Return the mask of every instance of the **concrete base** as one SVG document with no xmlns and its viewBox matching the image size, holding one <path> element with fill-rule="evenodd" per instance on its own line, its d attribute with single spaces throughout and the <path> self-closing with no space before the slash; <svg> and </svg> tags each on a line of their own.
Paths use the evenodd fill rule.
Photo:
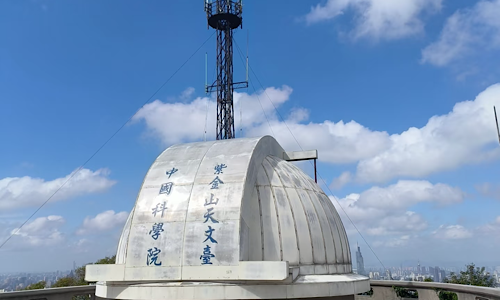
<svg viewBox="0 0 500 300">
<path fill-rule="evenodd" d="M 200 300 L 233 299 L 285 299 L 308 298 L 329 298 L 343 296 L 347 296 L 354 300 L 354 295 L 370 290 L 369 278 L 353 274 L 345 275 L 311 275 L 299 276 L 293 283 L 285 284 L 276 283 L 272 284 L 246 283 L 225 283 L 203 282 L 139 283 L 98 282 L 96 288 L 96 296 L 109 299 L 128 299 L 145 300 L 156 299 L 183 300 L 187 299 Z"/>
</svg>

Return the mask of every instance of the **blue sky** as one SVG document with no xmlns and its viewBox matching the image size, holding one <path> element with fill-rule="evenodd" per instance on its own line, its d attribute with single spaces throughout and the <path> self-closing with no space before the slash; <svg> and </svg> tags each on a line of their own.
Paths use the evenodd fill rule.
<svg viewBox="0 0 500 300">
<path fill-rule="evenodd" d="M 386 266 L 419 260 L 422 264 L 463 265 L 474 257 L 477 263 L 500 264 L 495 251 L 500 244 L 500 154 L 494 126 L 493 105 L 500 107 L 499 67 L 500 27 L 494 12 L 500 12 L 500 1 L 409 0 L 404 2 L 373 0 L 273 1 L 245 0 L 243 28 L 235 34 L 236 43 L 245 51 L 248 32 L 251 73 L 251 87 L 236 94 L 237 113 L 242 105 L 242 136 L 272 134 L 258 101 L 261 101 L 276 138 L 289 150 L 298 148 L 269 100 L 273 101 L 303 148 L 319 149 L 319 169 L 339 203 L 343 206 Z M 0 126 L 1 130 L 0 165 L 0 240 L 4 240 L 129 118 L 135 116 L 85 167 L 73 180 L 0 250 L 1 271 L 29 271 L 69 269 L 73 262 L 84 264 L 115 252 L 120 230 L 133 205 L 146 171 L 160 152 L 173 143 L 202 140 L 207 106 L 209 102 L 208 139 L 214 139 L 214 100 L 203 93 L 205 51 L 209 58 L 209 78 L 213 72 L 215 56 L 215 36 L 143 107 L 144 103 L 213 32 L 207 28 L 201 1 L 0 1 Z M 244 79 L 244 70 L 239 55 L 235 54 L 235 80 Z M 366 265 L 375 266 L 379 263 L 362 242 Z M 344 218 L 352 247 L 360 238 Z M 13 259 L 20 250 L 28 254 L 23 261 Z M 311 166 L 302 164 L 303 169 L 311 175 Z M 452 254 L 444 250 L 459 248 Z"/>
</svg>

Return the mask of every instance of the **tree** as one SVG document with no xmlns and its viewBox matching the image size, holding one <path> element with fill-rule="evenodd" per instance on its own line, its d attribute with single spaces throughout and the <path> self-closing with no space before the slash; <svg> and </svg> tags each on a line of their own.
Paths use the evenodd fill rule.
<svg viewBox="0 0 500 300">
<path fill-rule="evenodd" d="M 444 282 L 447 283 L 479 286 L 490 287 L 496 287 L 495 279 L 487 271 L 485 274 L 485 267 L 479 268 L 480 267 L 475 267 L 474 263 L 470 263 L 472 264 L 466 265 L 466 271 L 460 271 L 460 274 L 458 275 L 453 272 L 450 274 L 450 278 L 446 278 Z"/>
<path fill-rule="evenodd" d="M 80 266 L 82 267 L 78 267 L 75 271 L 74 277 L 77 284 L 80 285 L 84 285 L 88 284 L 85 281 L 85 266 Z"/>
<path fill-rule="evenodd" d="M 424 282 L 434 282 L 432 278 L 428 277 L 424 279 Z"/>
<path fill-rule="evenodd" d="M 39 281 L 39 282 L 32 284 L 23 289 L 23 290 L 27 290 L 44 289 L 46 286 L 46 282 L 44 281 Z"/>
<path fill-rule="evenodd" d="M 116 255 L 110 257 L 106 257 L 95 262 L 95 264 L 115 264 L 116 259 Z"/>
<path fill-rule="evenodd" d="M 75 278 L 67 276 L 68 277 L 63 277 L 56 281 L 52 286 L 52 288 L 60 287 L 64 287 L 81 285 L 82 284 L 77 284 L 77 282 L 75 279 Z"/>
</svg>

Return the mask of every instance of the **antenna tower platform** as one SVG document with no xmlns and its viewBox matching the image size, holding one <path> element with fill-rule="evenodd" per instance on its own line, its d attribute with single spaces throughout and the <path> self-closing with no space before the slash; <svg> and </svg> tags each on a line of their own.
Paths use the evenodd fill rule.
<svg viewBox="0 0 500 300">
<path fill-rule="evenodd" d="M 216 61 L 217 67 L 217 77 L 215 82 L 208 86 L 206 81 L 205 88 L 206 93 L 217 92 L 217 114 L 216 139 L 218 140 L 235 138 L 233 97 L 233 93 L 235 89 L 244 88 L 248 88 L 248 80 L 243 82 L 233 82 L 233 30 L 242 26 L 242 1 L 220 0 L 205 0 L 205 10 L 207 17 L 208 26 L 214 28 L 217 32 L 217 57 Z"/>
</svg>

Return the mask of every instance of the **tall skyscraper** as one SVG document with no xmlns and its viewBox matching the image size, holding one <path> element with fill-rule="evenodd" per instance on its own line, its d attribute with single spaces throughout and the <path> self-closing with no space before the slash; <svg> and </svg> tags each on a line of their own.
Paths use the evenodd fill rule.
<svg viewBox="0 0 500 300">
<path fill-rule="evenodd" d="M 357 245 L 356 257 L 357 267 L 357 273 L 361 275 L 365 275 L 364 262 L 360 249 L 359 245 Z"/>
</svg>

